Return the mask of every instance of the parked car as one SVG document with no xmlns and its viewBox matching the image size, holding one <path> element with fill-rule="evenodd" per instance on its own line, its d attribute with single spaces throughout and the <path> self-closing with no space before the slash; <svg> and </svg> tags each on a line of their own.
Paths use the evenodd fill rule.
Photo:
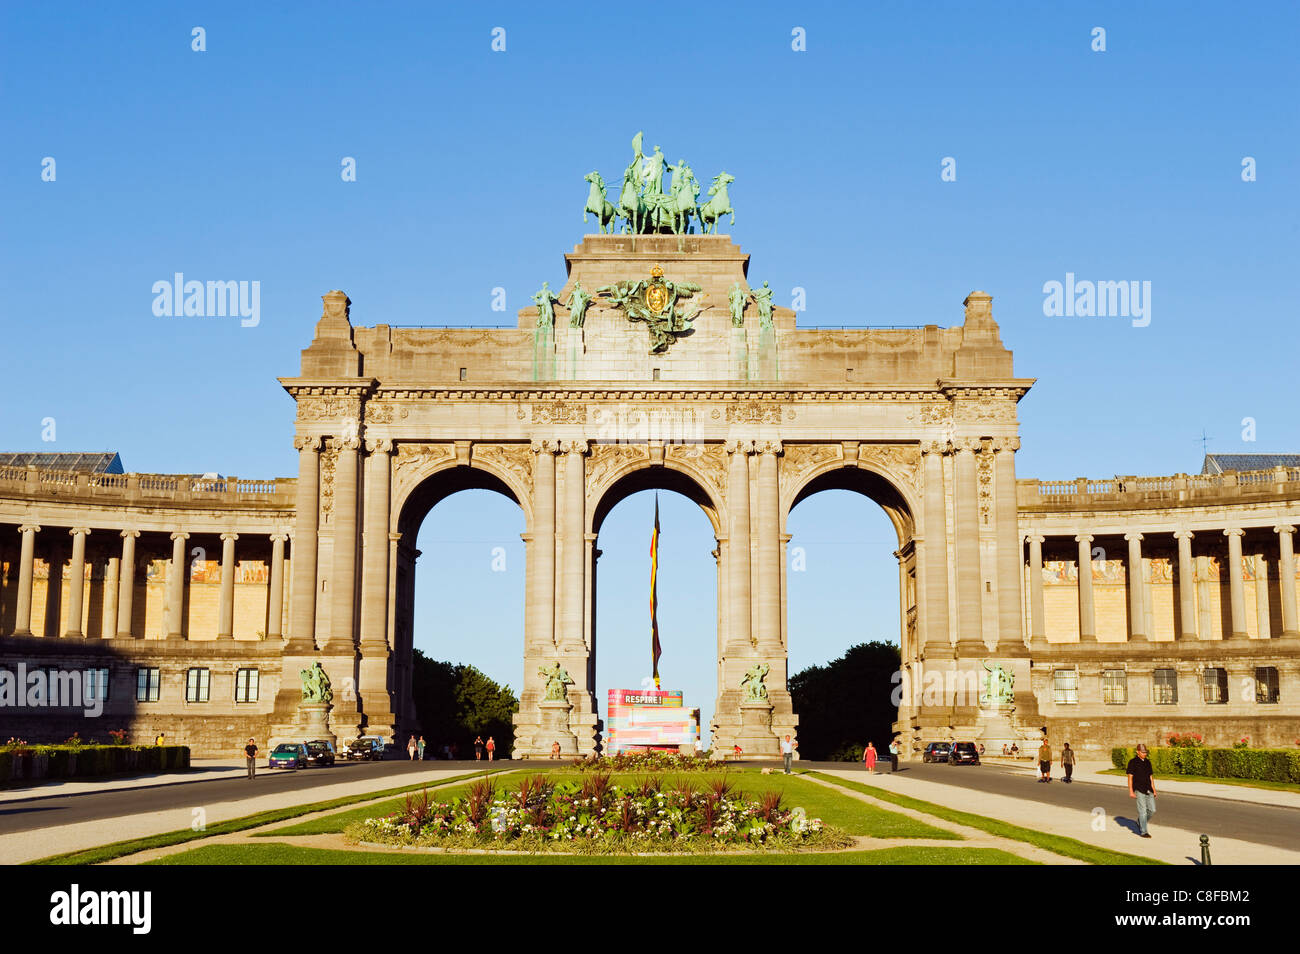
<svg viewBox="0 0 1300 954">
<path fill-rule="evenodd" d="M 949 754 L 951 750 L 951 743 L 945 742 L 931 742 L 926 747 L 923 753 L 923 763 L 930 763 L 947 762 Z"/>
<path fill-rule="evenodd" d="M 380 737 L 366 737 L 358 738 L 344 744 L 341 753 L 346 760 L 362 760 L 366 761 L 381 760 L 384 756 L 384 742 Z"/>
<path fill-rule="evenodd" d="M 309 764 L 316 767 L 333 766 L 335 762 L 335 751 L 331 742 L 324 740 L 306 742 Z"/>
<path fill-rule="evenodd" d="M 272 769 L 281 768 L 295 769 L 306 768 L 309 763 L 309 756 L 306 744 L 302 743 L 281 743 L 275 747 L 268 759 L 268 768 Z"/>
<path fill-rule="evenodd" d="M 972 742 L 957 742 L 952 745 L 948 759 L 949 764 L 967 764 L 980 765 L 980 758 L 976 744 Z"/>
</svg>

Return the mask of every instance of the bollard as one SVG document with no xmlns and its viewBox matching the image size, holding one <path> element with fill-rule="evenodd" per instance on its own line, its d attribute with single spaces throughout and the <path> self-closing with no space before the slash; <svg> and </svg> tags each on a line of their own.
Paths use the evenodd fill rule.
<svg viewBox="0 0 1300 954">
<path fill-rule="evenodd" d="M 1211 866 L 1212 864 L 1209 848 L 1209 840 L 1208 835 L 1203 834 L 1200 836 L 1201 856 L 1201 864 L 1204 866 Z"/>
</svg>

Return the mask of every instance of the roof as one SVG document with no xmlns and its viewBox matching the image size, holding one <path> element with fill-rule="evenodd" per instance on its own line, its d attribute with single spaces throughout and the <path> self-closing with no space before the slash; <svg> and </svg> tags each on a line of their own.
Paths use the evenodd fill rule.
<svg viewBox="0 0 1300 954">
<path fill-rule="evenodd" d="M 82 453 L 0 452 L 0 466 L 21 467 L 31 466 L 46 470 L 95 474 L 124 474 L 123 466 L 119 454 L 115 452 L 90 452 Z"/>
<path fill-rule="evenodd" d="M 1294 468 L 1300 466 L 1300 454 L 1207 454 L 1204 459 L 1203 467 L 1201 473 L 1205 475 L 1219 474 L 1228 471 L 1253 471 L 1270 470 L 1278 466 Z"/>
</svg>

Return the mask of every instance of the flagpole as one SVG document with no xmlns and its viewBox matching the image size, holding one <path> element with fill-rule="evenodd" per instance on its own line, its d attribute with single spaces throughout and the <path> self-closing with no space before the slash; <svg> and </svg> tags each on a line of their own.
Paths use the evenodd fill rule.
<svg viewBox="0 0 1300 954">
<path fill-rule="evenodd" d="M 655 502 L 654 523 L 652 533 L 650 553 L 651 561 L 650 589 L 651 643 L 652 665 L 652 674 L 656 690 L 660 689 L 660 680 L 658 664 L 661 653 L 657 620 L 657 575 L 659 536 L 660 532 L 658 495 L 656 490 Z"/>
</svg>

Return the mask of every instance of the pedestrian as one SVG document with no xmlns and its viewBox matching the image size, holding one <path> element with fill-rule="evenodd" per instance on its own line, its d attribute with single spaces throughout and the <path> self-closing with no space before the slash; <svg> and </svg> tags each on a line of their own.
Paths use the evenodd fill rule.
<svg viewBox="0 0 1300 954">
<path fill-rule="evenodd" d="M 733 745 L 733 755 L 734 759 L 738 760 L 742 757 L 743 751 L 740 745 L 738 743 Z"/>
<path fill-rule="evenodd" d="M 877 759 L 877 752 L 872 742 L 868 742 L 864 754 L 864 765 L 869 773 L 874 774 L 874 771 Z"/>
<path fill-rule="evenodd" d="M 897 772 L 900 749 L 898 738 L 891 739 L 888 749 L 891 763 L 891 773 Z"/>
<path fill-rule="evenodd" d="M 482 760 L 484 749 L 484 744 L 481 736 L 476 736 L 474 741 L 475 755 L 475 760 L 477 761 Z"/>
<path fill-rule="evenodd" d="M 489 736 L 485 744 L 485 748 L 489 762 L 493 762 L 496 745 L 493 736 Z"/>
<path fill-rule="evenodd" d="M 1048 740 L 1044 738 L 1038 752 L 1038 758 L 1040 774 L 1039 782 L 1050 782 L 1051 778 L 1051 767 L 1052 755 Z"/>
<path fill-rule="evenodd" d="M 1148 749 L 1144 743 L 1138 743 L 1135 757 L 1129 760 L 1126 768 L 1130 798 L 1136 798 L 1138 814 L 1139 836 L 1145 838 L 1152 837 L 1148 830 L 1148 820 L 1156 811 L 1156 792 L 1154 786 L 1153 769 L 1148 757 Z"/>
<path fill-rule="evenodd" d="M 1068 742 L 1064 742 L 1061 760 L 1064 773 L 1064 781 L 1068 783 L 1072 782 L 1072 773 L 1075 762 L 1075 755 Z"/>
<path fill-rule="evenodd" d="M 797 742 L 793 741 L 791 735 L 786 734 L 780 745 L 784 766 L 784 773 L 788 775 L 791 774 L 792 759 L 794 750 L 797 746 Z"/>
<path fill-rule="evenodd" d="M 985 747 L 983 743 L 980 743 L 978 747 L 978 752 L 981 757 L 983 757 L 985 753 Z"/>
<path fill-rule="evenodd" d="M 250 737 L 243 751 L 246 761 L 248 777 L 251 780 L 255 779 L 256 763 L 256 759 L 258 751 L 254 738 Z"/>
<path fill-rule="evenodd" d="M 1018 744 L 1012 743 L 1010 751 L 1011 758 L 1019 758 L 1019 749 Z"/>
<path fill-rule="evenodd" d="M 158 746 L 162 746 L 165 745 L 165 733 L 160 732 L 156 738 L 154 743 Z"/>
<path fill-rule="evenodd" d="M 553 741 L 551 748 L 551 759 L 557 760 L 561 758 L 561 748 L 558 741 Z"/>
<path fill-rule="evenodd" d="M 410 760 L 415 760 L 418 747 L 415 736 L 411 735 L 409 739 L 407 747 Z"/>
<path fill-rule="evenodd" d="M 422 735 L 418 739 L 417 745 L 418 755 L 418 760 L 424 760 L 425 754 L 426 743 Z"/>
</svg>

